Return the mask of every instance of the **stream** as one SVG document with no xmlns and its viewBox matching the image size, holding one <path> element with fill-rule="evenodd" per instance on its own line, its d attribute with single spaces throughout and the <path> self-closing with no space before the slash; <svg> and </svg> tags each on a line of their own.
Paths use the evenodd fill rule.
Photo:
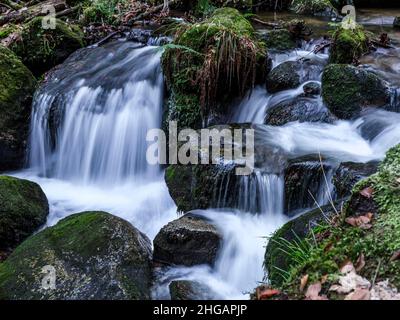
<svg viewBox="0 0 400 320">
<path fill-rule="evenodd" d="M 50 213 L 45 227 L 56 224 L 59 220 L 73 213 L 89 210 L 100 210 L 112 213 L 130 222 L 152 239 L 165 224 L 177 218 L 176 206 L 170 196 L 164 180 L 164 168 L 146 162 L 146 134 L 149 129 L 161 127 L 163 107 L 164 86 L 160 60 L 162 52 L 158 46 L 143 47 L 136 43 L 118 40 L 100 47 L 92 46 L 78 51 L 68 58 L 36 92 L 34 99 L 29 147 L 29 161 L 26 169 L 12 174 L 39 183 L 50 201 Z M 156 271 L 156 281 L 153 288 L 153 298 L 158 299 L 169 299 L 168 285 L 172 280 L 181 279 L 195 280 L 209 287 L 208 298 L 223 299 L 244 299 L 263 279 L 263 261 L 267 236 L 290 219 L 285 213 L 283 171 L 261 168 L 250 181 L 244 181 L 240 190 L 237 208 L 200 210 L 196 213 L 211 220 L 224 238 L 215 266 L 172 267 Z M 383 159 L 386 151 L 400 142 L 400 118 L 398 97 L 393 95 L 393 110 L 366 110 L 359 119 L 329 123 L 312 122 L 291 122 L 282 126 L 263 125 L 266 111 L 277 103 L 298 97 L 302 92 L 303 84 L 297 88 L 270 95 L 263 85 L 256 87 L 244 98 L 233 103 L 229 123 L 253 123 L 259 125 L 264 143 L 281 149 L 291 158 L 319 153 L 330 161 L 333 169 L 344 161 L 365 162 Z M 365 57 L 363 62 L 386 77 L 394 88 L 400 87 L 400 79 L 391 75 L 398 73 L 400 62 L 398 53 L 399 47 Z M 320 67 L 327 63 L 328 53 L 312 54 L 315 42 L 303 43 L 302 48 L 283 54 L 272 54 L 274 67 L 285 61 L 306 57 Z M 331 181 L 320 180 L 317 198 L 320 206 L 326 204 L 334 193 Z M 311 68 L 306 70 L 309 80 L 320 82 L 322 69 Z M 320 96 L 313 98 L 320 108 L 325 109 Z M 385 64 L 384 55 L 398 63 Z M 381 21 L 376 18 L 366 22 Z M 255 189 L 260 196 L 254 197 Z"/>
</svg>

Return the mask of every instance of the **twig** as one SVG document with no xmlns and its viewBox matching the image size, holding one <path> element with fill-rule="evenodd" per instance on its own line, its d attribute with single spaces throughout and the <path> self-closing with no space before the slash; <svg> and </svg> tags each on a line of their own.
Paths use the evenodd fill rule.
<svg viewBox="0 0 400 320">
<path fill-rule="evenodd" d="M 164 3 L 151 8 L 149 11 L 144 12 L 129 20 L 125 23 L 129 26 L 133 25 L 134 23 L 138 21 L 143 20 L 156 13 L 164 8 Z M 179 0 L 170 0 L 169 3 L 169 5 L 173 4 Z"/>
<path fill-rule="evenodd" d="M 280 26 L 280 24 L 276 23 L 268 22 L 261 20 L 255 17 L 251 17 L 251 20 L 255 22 L 263 25 L 266 26 L 270 27 L 275 28 Z"/>
</svg>

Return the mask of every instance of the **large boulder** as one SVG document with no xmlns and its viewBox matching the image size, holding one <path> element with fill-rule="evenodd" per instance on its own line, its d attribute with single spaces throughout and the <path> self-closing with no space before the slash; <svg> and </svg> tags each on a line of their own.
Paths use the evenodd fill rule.
<svg viewBox="0 0 400 320">
<path fill-rule="evenodd" d="M 61 299 L 66 300 L 77 299 L 81 300 L 90 299 L 149 299 L 151 282 L 151 243 L 149 239 L 126 221 L 105 212 L 85 212 L 72 215 L 62 220 L 55 226 L 48 228 L 25 240 L 0 267 L 0 299 Z"/>
<path fill-rule="evenodd" d="M 26 142 L 28 137 L 31 109 L 32 98 L 36 85 L 36 80 L 32 74 L 22 63 L 13 52 L 4 47 L 0 46 L 0 71 L 1 75 L 0 80 L 0 171 L 19 169 L 24 163 Z"/>
<path fill-rule="evenodd" d="M 390 102 L 390 94 L 387 83 L 373 73 L 360 68 L 348 65 L 332 64 L 325 68 L 322 77 L 322 94 L 323 100 L 330 111 L 336 116 L 341 119 L 351 119 L 359 116 L 364 107 L 383 107 Z"/>
<path fill-rule="evenodd" d="M 348 64 L 357 63 L 359 59 L 363 54 L 367 53 L 369 49 L 368 42 L 368 38 L 365 33 L 364 29 L 360 26 L 355 27 L 354 29 L 350 28 L 349 29 L 343 28 L 339 28 L 334 32 L 330 52 L 330 57 L 329 59 L 331 63 L 344 64 Z"/>
<path fill-rule="evenodd" d="M 297 45 L 295 40 L 292 34 L 286 29 L 272 29 L 274 30 L 269 30 L 261 33 L 260 36 L 265 42 L 268 49 L 271 50 L 283 51 L 290 50 L 296 48 Z"/>
<path fill-rule="evenodd" d="M 0 176 L 0 255 L 9 253 L 19 244 L 45 223 L 49 210 L 48 202 L 46 197 L 39 185 L 33 182 L 8 176 Z"/>
<path fill-rule="evenodd" d="M 37 77 L 63 61 L 72 53 L 83 46 L 83 33 L 76 25 L 68 24 L 61 20 L 56 19 L 56 29 L 44 29 L 42 26 L 42 18 L 39 17 L 34 19 L 25 25 L 21 33 L 21 39 L 11 45 L 11 49 L 20 57 L 22 61 Z"/>
<path fill-rule="evenodd" d="M 298 97 L 296 98 L 284 101 L 268 109 L 265 119 L 265 124 L 277 126 L 280 126 L 290 122 L 296 121 L 303 122 L 320 122 L 331 123 L 336 119 L 319 101 L 315 99 L 305 98 L 300 98 Z"/>
<path fill-rule="evenodd" d="M 293 0 L 290 7 L 290 10 L 293 11 L 298 14 L 305 14 L 321 16 L 328 16 L 332 15 L 334 9 L 330 1 L 328 0 Z"/>
<path fill-rule="evenodd" d="M 207 264 L 211 265 L 215 262 L 221 243 L 221 235 L 217 229 L 205 219 L 197 215 L 195 211 L 193 213 L 189 213 L 180 218 L 169 223 L 160 230 L 154 240 L 154 260 L 163 263 L 177 265 L 191 266 L 201 264 Z"/>
<path fill-rule="evenodd" d="M 335 187 L 335 194 L 339 199 L 350 196 L 352 190 L 356 183 L 361 180 L 377 172 L 378 166 L 378 162 L 373 161 L 371 162 L 365 163 L 345 162 L 340 164 L 336 170 L 332 180 Z"/>
</svg>

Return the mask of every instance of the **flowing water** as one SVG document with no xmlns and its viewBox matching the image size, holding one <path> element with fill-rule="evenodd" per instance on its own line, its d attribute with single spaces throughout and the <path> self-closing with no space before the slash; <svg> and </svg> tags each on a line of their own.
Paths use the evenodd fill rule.
<svg viewBox="0 0 400 320">
<path fill-rule="evenodd" d="M 147 130 L 161 126 L 163 107 L 163 78 L 160 65 L 161 50 L 153 46 L 141 47 L 133 42 L 117 41 L 101 47 L 86 48 L 76 53 L 55 71 L 35 95 L 32 116 L 28 169 L 14 174 L 40 183 L 49 200 L 51 211 L 46 225 L 52 225 L 69 214 L 87 210 L 103 210 L 126 219 L 153 239 L 162 226 L 177 217 L 176 208 L 165 185 L 162 168 L 147 164 L 145 157 L 147 145 L 145 141 Z M 221 232 L 224 240 L 215 266 L 174 267 L 158 270 L 153 292 L 154 298 L 169 298 L 168 285 L 173 279 L 186 279 L 199 281 L 209 287 L 210 298 L 244 298 L 263 278 L 262 264 L 267 236 L 289 219 L 284 213 L 284 181 L 283 170 L 259 168 L 252 176 L 240 178 L 236 208 L 196 211 L 211 220 Z M 263 125 L 266 112 L 277 103 L 298 97 L 303 91 L 303 84 L 297 88 L 269 95 L 264 86 L 255 87 L 243 100 L 234 103 L 230 123 L 258 123 L 264 143 L 281 149 L 289 159 L 319 153 L 335 165 L 345 161 L 365 162 L 382 159 L 389 148 L 400 142 L 400 114 L 396 113 L 398 98 L 394 94 L 391 111 L 367 109 L 358 120 L 327 123 L 292 122 L 278 127 Z M 328 57 L 327 52 L 315 55 L 311 52 L 315 43 L 304 43 L 303 49 L 284 54 L 273 54 L 273 66 L 288 60 L 309 59 L 316 68 L 308 66 L 302 71 L 307 80 L 320 81 L 321 70 Z M 322 206 L 333 191 L 328 171 L 326 180 L 322 179 L 316 197 Z M 218 198 L 219 207 L 223 207 L 227 191 L 222 186 Z M 321 108 L 325 108 L 319 96 L 315 100 Z M 375 59 L 372 68 L 381 69 Z"/>
</svg>

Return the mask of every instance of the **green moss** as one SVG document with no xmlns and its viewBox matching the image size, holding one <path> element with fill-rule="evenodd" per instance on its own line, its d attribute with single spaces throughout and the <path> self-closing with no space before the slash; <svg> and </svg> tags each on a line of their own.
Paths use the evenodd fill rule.
<svg viewBox="0 0 400 320">
<path fill-rule="evenodd" d="M 374 106 L 383 106 L 390 101 L 388 91 L 384 82 L 378 76 L 371 72 L 366 71 L 360 68 L 353 67 L 348 65 L 336 64 L 331 64 L 326 67 L 322 76 L 322 97 L 327 106 L 333 114 L 342 119 L 349 119 L 358 116 L 363 107 Z"/>
<path fill-rule="evenodd" d="M 14 248 L 43 224 L 45 223 L 49 210 L 47 199 L 39 185 L 30 181 L 7 176 L 0 176 L 0 250 L 8 251 Z"/>
<path fill-rule="evenodd" d="M 26 66 L 36 75 L 40 75 L 65 59 L 73 52 L 80 48 L 84 45 L 83 40 L 83 34 L 78 27 L 69 25 L 61 20 L 56 20 L 56 29 L 42 29 L 42 19 L 39 17 L 34 19 L 25 25 L 21 33 L 22 40 L 14 44 L 11 48 L 21 59 Z"/>
<path fill-rule="evenodd" d="M 345 29 L 340 27 L 335 30 L 333 34 L 332 41 L 330 56 L 330 63 L 347 64 L 351 64 L 357 62 L 361 56 L 369 51 L 368 42 L 368 38 L 362 26 L 358 26 L 353 29 Z"/>
<path fill-rule="evenodd" d="M 17 30 L 18 30 L 17 26 L 13 24 L 8 24 L 10 25 L 5 25 L 0 27 L 0 40 L 5 38 L 9 36 L 9 35 Z"/>
<path fill-rule="evenodd" d="M 282 50 L 288 50 L 292 49 L 296 47 L 296 43 L 293 39 L 292 35 L 291 34 L 288 30 L 284 29 L 278 29 L 276 30 L 272 30 L 267 32 L 265 36 L 266 39 L 265 42 L 268 49 Z"/>
<path fill-rule="evenodd" d="M 388 279 L 391 284 L 400 289 L 400 261 L 389 261 L 393 254 L 400 248 L 400 144 L 390 150 L 380 166 L 378 173 L 359 183 L 354 187 L 353 196 L 358 196 L 359 192 L 368 185 L 374 190 L 373 199 L 378 204 L 378 210 L 375 214 L 371 229 L 365 230 L 357 227 L 353 227 L 343 221 L 336 225 L 326 224 L 313 230 L 315 234 L 307 236 L 308 241 L 318 240 L 309 247 L 305 259 L 300 263 L 293 263 L 285 270 L 287 275 L 286 281 L 281 286 L 292 298 L 303 295 L 298 290 L 300 279 L 304 274 L 308 274 L 311 280 L 320 280 L 323 275 L 329 274 L 332 282 L 335 278 L 340 266 L 345 260 L 349 259 L 355 263 L 356 259 L 363 253 L 366 265 L 359 273 L 372 282 L 373 278 L 377 282 Z M 343 212 L 343 218 L 348 213 Z"/>
<path fill-rule="evenodd" d="M 87 24 L 91 23 L 95 23 L 116 24 L 120 23 L 124 14 L 129 11 L 130 5 L 130 0 L 93 0 L 84 4 L 83 17 L 83 22 Z"/>
</svg>

